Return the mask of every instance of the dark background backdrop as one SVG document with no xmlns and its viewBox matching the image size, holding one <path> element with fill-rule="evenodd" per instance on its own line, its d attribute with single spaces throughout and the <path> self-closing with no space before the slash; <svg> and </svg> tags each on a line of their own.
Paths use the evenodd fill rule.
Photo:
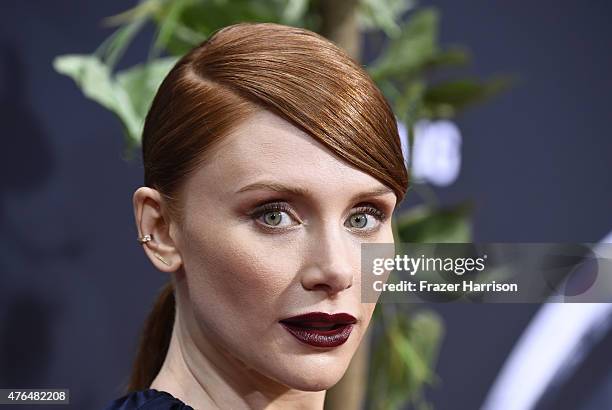
<svg viewBox="0 0 612 410">
<path fill-rule="evenodd" d="M 91 53 L 112 31 L 99 23 L 102 18 L 124 10 L 133 3 L 122 1 L 30 1 L 4 0 L 0 6 L 0 113 L 2 121 L 0 166 L 0 388 L 70 387 L 72 409 L 100 408 L 118 395 L 128 376 L 140 327 L 166 277 L 151 266 L 136 243 L 131 201 L 132 192 L 143 182 L 140 163 L 124 161 L 121 127 L 112 114 L 84 97 L 71 80 L 52 71 L 51 60 L 62 53 Z M 520 85 L 489 103 L 470 110 L 457 121 L 464 137 L 461 175 L 454 185 L 437 191 L 446 204 L 472 198 L 476 205 L 474 230 L 476 241 L 540 241 L 597 242 L 612 229 L 612 139 L 610 133 L 612 81 L 611 25 L 612 3 L 605 1 L 555 1 L 522 2 L 438 0 L 421 3 L 438 6 L 442 13 L 441 44 L 466 44 L 476 57 L 468 73 L 484 76 L 501 72 L 517 74 Z M 436 371 L 443 382 L 428 394 L 436 409 L 478 408 L 511 347 L 538 305 L 442 305 L 433 307 L 444 317 L 446 333 Z M 132 45 L 119 67 L 128 67 L 146 57 L 151 28 Z"/>
</svg>

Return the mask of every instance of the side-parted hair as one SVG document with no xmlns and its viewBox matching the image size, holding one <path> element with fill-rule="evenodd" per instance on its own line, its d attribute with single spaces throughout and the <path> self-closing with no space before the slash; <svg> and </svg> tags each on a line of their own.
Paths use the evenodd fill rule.
<svg viewBox="0 0 612 410">
<path fill-rule="evenodd" d="M 403 157 L 395 117 L 389 104 L 363 68 L 334 43 L 315 33 L 304 29 L 269 23 L 241 23 L 220 29 L 180 59 L 163 81 L 147 114 L 142 137 L 142 148 L 145 185 L 159 191 L 165 200 L 167 216 L 181 221 L 181 186 L 192 172 L 207 159 L 212 147 L 257 110 L 264 109 L 271 111 L 305 132 L 329 149 L 332 153 L 391 188 L 397 197 L 396 207 L 401 203 L 408 188 L 408 176 Z M 173 288 L 171 282 L 163 287 L 145 324 L 127 391 L 147 389 L 160 370 L 167 353 L 173 326 L 175 305 Z"/>
</svg>

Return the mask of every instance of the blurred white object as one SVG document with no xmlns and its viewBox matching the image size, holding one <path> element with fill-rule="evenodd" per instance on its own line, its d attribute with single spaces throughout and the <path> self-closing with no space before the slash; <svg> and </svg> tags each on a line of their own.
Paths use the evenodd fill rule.
<svg viewBox="0 0 612 410">
<path fill-rule="evenodd" d="M 610 325 L 608 321 L 612 312 L 612 303 L 545 303 L 538 311 L 519 339 L 503 366 L 487 396 L 481 410 L 531 410 L 563 369 L 582 359 L 585 352 L 581 345 L 586 335 L 593 331 L 600 332 L 607 330 Z M 612 231 L 600 243 L 612 243 Z M 603 247 L 595 247 L 595 251 L 603 251 Z"/>
<path fill-rule="evenodd" d="M 400 136 L 401 147 L 404 159 L 405 164 L 409 165 L 408 164 L 409 160 L 409 147 L 408 140 L 407 131 L 406 127 L 404 123 L 398 120 L 397 121 L 398 128 L 399 138 Z"/>
<path fill-rule="evenodd" d="M 540 309 L 523 334 L 504 365 L 485 401 L 481 410 L 530 410 L 534 407 L 561 367 L 570 361 L 580 359 L 579 343 L 588 329 L 599 326 L 610 313 L 612 305 L 604 303 L 547 303 Z"/>
<path fill-rule="evenodd" d="M 419 120 L 415 125 L 413 163 L 411 169 L 413 178 L 439 186 L 446 186 L 451 184 L 457 179 L 461 164 L 461 155 L 460 151 L 462 139 L 459 129 L 453 122 L 446 120 L 431 121 L 427 120 Z M 409 148 L 407 131 L 404 123 L 398 121 L 398 130 L 402 145 L 402 151 L 407 164 L 409 156 Z"/>
</svg>

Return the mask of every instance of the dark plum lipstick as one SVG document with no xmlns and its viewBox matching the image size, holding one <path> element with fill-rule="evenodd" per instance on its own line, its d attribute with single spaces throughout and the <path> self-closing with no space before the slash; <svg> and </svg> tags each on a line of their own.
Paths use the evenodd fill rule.
<svg viewBox="0 0 612 410">
<path fill-rule="evenodd" d="M 345 343 L 348 339 L 352 330 L 352 325 L 357 322 L 356 318 L 349 314 L 345 313 L 329 314 L 321 312 L 312 312 L 281 320 L 279 323 L 291 334 L 300 341 L 313 346 L 320 347 L 335 347 Z"/>
</svg>

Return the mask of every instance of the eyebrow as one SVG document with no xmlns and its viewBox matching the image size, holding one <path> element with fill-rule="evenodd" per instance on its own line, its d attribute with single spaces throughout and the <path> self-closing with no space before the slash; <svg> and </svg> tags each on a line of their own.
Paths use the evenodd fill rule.
<svg viewBox="0 0 612 410">
<path fill-rule="evenodd" d="M 236 191 L 236 193 L 240 193 L 255 190 L 268 190 L 281 193 L 285 193 L 297 196 L 307 197 L 308 196 L 312 196 L 312 192 L 305 188 L 297 186 L 288 186 L 281 183 L 270 181 L 263 181 L 250 184 Z M 356 195 L 352 199 L 353 201 L 368 197 L 375 197 L 384 195 L 395 192 L 387 186 L 382 186 L 380 187 L 366 192 L 362 192 Z"/>
</svg>

